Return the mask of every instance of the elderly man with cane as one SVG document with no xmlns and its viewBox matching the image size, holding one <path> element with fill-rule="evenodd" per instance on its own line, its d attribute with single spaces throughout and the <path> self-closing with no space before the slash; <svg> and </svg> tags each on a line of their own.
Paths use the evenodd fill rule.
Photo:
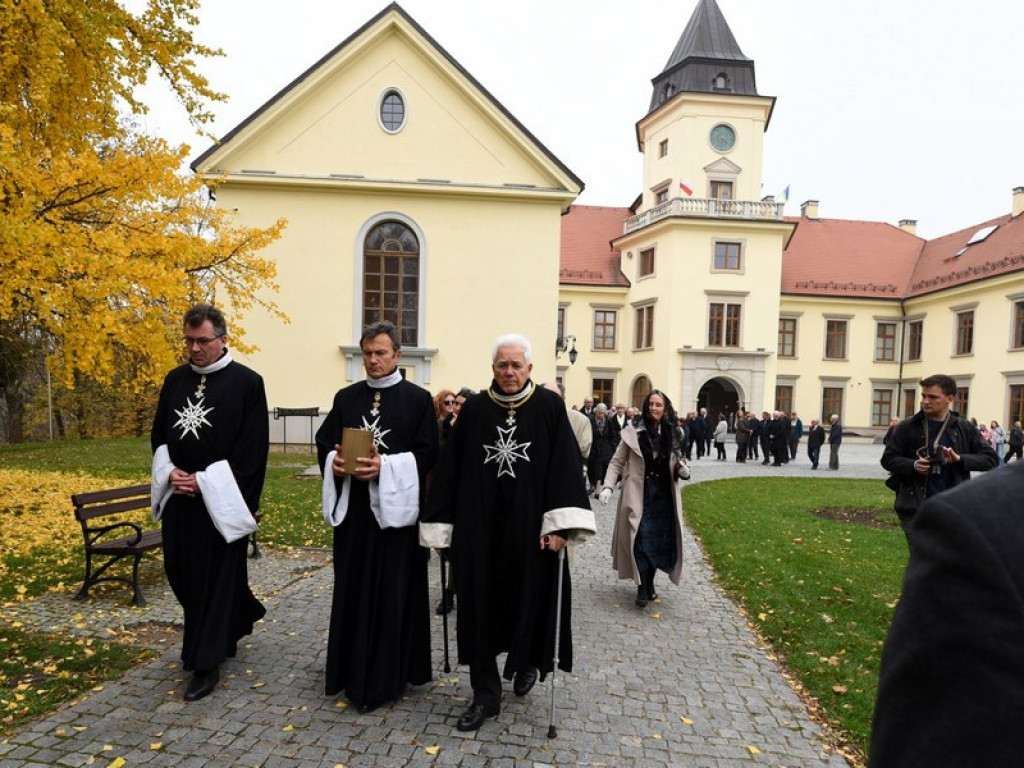
<svg viewBox="0 0 1024 768">
<path fill-rule="evenodd" d="M 557 664 L 564 672 L 572 671 L 571 586 L 564 550 L 567 541 L 584 539 L 596 529 L 580 467 L 579 451 L 562 400 L 554 393 L 533 384 L 530 341 L 520 335 L 499 336 L 492 348 L 493 381 L 488 390 L 467 401 L 435 472 L 419 527 L 422 545 L 452 551 L 459 604 L 457 628 L 458 662 L 469 665 L 474 700 L 456 723 L 459 731 L 473 731 L 501 711 L 502 684 L 495 656 L 507 652 L 503 676 L 513 681 L 513 693 L 522 697 Z M 554 735 L 553 711 L 550 735 Z"/>
</svg>

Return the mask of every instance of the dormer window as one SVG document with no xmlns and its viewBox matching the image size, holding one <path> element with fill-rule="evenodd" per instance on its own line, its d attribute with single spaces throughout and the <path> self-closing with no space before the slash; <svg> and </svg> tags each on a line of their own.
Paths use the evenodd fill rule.
<svg viewBox="0 0 1024 768">
<path fill-rule="evenodd" d="M 712 89 L 715 91 L 731 91 L 732 88 L 730 80 L 727 74 L 723 72 L 721 72 L 713 78 Z"/>
<path fill-rule="evenodd" d="M 674 91 L 674 87 L 672 83 L 665 83 L 662 88 L 661 101 L 663 102 L 669 99 L 673 95 Z"/>
</svg>

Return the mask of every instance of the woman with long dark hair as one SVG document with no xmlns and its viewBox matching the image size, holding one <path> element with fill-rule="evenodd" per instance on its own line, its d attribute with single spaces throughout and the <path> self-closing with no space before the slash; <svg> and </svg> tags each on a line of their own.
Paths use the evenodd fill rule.
<svg viewBox="0 0 1024 768">
<path fill-rule="evenodd" d="M 653 390 L 643 402 L 639 423 L 622 429 L 620 442 L 609 464 L 599 497 L 607 505 L 617 478 L 622 477 L 622 488 L 612 539 L 612 563 L 620 579 L 631 579 L 637 584 L 636 605 L 641 608 L 658 598 L 653 581 L 657 570 L 665 571 L 674 584 L 678 584 L 682 568 L 682 511 L 679 481 L 689 478 L 689 469 L 684 459 L 682 440 L 675 412 L 668 397 L 659 390 Z"/>
</svg>

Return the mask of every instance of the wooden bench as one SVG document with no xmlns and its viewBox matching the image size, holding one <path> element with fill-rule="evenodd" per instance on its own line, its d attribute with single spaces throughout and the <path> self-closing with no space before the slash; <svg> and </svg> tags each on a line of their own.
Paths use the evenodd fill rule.
<svg viewBox="0 0 1024 768">
<path fill-rule="evenodd" d="M 144 553 L 162 547 L 162 533 L 160 529 L 145 529 L 139 524 L 127 521 L 105 524 L 102 519 L 115 514 L 151 508 L 151 487 L 147 484 L 71 495 L 76 519 L 81 523 L 85 546 L 85 575 L 83 584 L 75 599 L 83 600 L 88 598 L 90 588 L 99 583 L 107 581 L 122 581 L 133 588 L 133 605 L 146 604 L 138 580 L 139 565 Z M 132 577 L 109 574 L 107 569 L 125 557 L 133 557 Z M 118 538 L 107 538 L 108 534 L 123 529 L 131 530 L 131 534 Z M 98 567 L 94 567 L 94 558 L 105 559 Z"/>
</svg>

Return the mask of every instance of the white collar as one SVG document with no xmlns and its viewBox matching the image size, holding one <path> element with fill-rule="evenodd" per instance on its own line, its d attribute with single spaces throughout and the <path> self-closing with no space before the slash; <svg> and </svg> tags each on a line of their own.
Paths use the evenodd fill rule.
<svg viewBox="0 0 1024 768">
<path fill-rule="evenodd" d="M 378 389 L 382 389 L 390 387 L 402 381 L 402 376 L 400 370 L 396 368 L 392 373 L 379 379 L 365 378 L 366 384 L 371 388 Z"/>
<path fill-rule="evenodd" d="M 195 364 L 189 363 L 192 370 L 199 374 L 209 374 L 220 370 L 224 368 L 232 362 L 230 351 L 226 349 L 224 354 L 218 360 L 207 366 L 196 366 Z"/>
</svg>

